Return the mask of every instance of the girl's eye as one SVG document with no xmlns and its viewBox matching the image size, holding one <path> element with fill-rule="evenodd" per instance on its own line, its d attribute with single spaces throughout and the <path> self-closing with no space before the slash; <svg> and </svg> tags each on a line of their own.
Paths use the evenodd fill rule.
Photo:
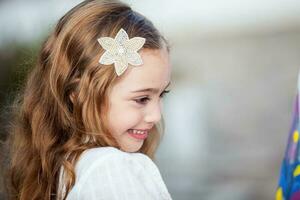
<svg viewBox="0 0 300 200">
<path fill-rule="evenodd" d="M 151 99 L 148 97 L 141 97 L 143 98 L 135 99 L 135 101 L 136 103 L 141 104 L 145 104 Z"/>
<path fill-rule="evenodd" d="M 149 97 L 140 97 L 142 98 L 134 99 L 134 100 L 136 103 L 144 105 L 151 100 Z M 166 95 L 165 94 L 170 92 L 170 90 L 168 91 L 167 90 L 163 91 L 160 95 L 160 98 L 162 98 Z"/>
<path fill-rule="evenodd" d="M 170 90 L 166 91 L 168 90 L 166 90 L 162 92 L 160 96 L 160 98 L 163 98 L 165 95 L 166 94 L 170 92 Z"/>
</svg>

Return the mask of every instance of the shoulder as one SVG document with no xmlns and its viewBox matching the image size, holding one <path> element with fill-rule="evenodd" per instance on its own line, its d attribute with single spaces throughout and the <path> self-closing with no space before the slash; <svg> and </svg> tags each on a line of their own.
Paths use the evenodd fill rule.
<svg viewBox="0 0 300 200">
<path fill-rule="evenodd" d="M 152 164 L 153 161 L 146 155 L 141 153 L 131 153 L 125 152 L 113 147 L 101 147 L 97 148 L 94 148 L 86 150 L 80 157 L 76 165 L 75 171 L 79 172 L 83 169 L 85 171 L 94 167 L 100 167 L 106 165 L 111 166 L 116 165 L 137 164 L 145 167 Z"/>
<path fill-rule="evenodd" d="M 141 197 L 149 197 L 145 199 L 171 199 L 169 198 L 160 198 L 163 197 L 170 197 L 158 169 L 152 160 L 147 155 L 140 153 L 128 153 L 112 147 L 101 147 L 90 149 L 84 152 L 75 166 L 76 180 L 75 185 L 68 195 L 69 199 L 86 199 L 93 200 L 95 196 L 98 199 L 141 199 Z"/>
<path fill-rule="evenodd" d="M 109 173 L 119 174 L 125 174 L 129 170 L 133 173 L 137 175 L 141 173 L 146 171 L 152 173 L 159 173 L 157 168 L 153 161 L 146 155 L 141 153 L 131 153 L 125 152 L 113 147 L 100 147 L 98 148 L 94 148 L 86 150 L 81 156 L 77 163 L 75 167 L 76 181 L 81 183 L 85 182 L 88 177 L 95 176 L 105 176 Z"/>
</svg>

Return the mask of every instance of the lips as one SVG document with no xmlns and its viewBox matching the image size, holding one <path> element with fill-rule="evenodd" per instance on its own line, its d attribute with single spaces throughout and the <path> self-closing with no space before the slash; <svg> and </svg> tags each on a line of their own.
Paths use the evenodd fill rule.
<svg viewBox="0 0 300 200">
<path fill-rule="evenodd" d="M 129 130 L 128 131 L 129 135 L 137 139 L 139 139 L 143 140 L 147 138 L 148 137 L 149 129 L 144 130 L 136 129 L 131 129 Z"/>
<path fill-rule="evenodd" d="M 130 129 L 129 132 L 135 134 L 144 134 L 148 132 L 148 130 L 144 130 L 134 129 Z"/>
</svg>

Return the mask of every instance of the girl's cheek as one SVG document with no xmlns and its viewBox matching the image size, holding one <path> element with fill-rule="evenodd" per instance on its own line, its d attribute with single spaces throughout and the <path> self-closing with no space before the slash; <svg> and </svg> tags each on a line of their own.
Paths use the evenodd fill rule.
<svg viewBox="0 0 300 200">
<path fill-rule="evenodd" d="M 127 116 L 130 116 L 132 120 L 137 121 L 138 121 L 142 120 L 143 116 L 143 110 L 139 108 L 133 108 L 129 110 L 128 109 Z"/>
</svg>

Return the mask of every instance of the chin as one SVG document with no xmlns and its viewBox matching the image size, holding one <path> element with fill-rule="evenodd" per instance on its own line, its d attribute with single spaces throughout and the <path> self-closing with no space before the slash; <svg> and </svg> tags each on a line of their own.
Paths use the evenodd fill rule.
<svg viewBox="0 0 300 200">
<path fill-rule="evenodd" d="M 126 152 L 131 153 L 132 153 L 136 152 L 140 150 L 143 144 L 142 142 L 140 145 L 135 145 L 123 147 L 121 149 Z"/>
</svg>

